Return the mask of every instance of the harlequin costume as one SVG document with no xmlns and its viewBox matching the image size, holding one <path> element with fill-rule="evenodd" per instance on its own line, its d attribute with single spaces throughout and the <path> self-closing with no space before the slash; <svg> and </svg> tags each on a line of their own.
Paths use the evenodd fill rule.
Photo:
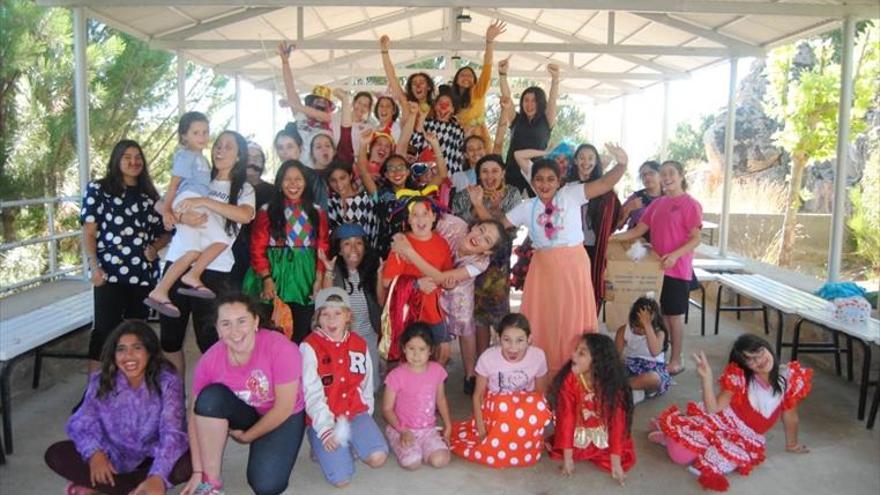
<svg viewBox="0 0 880 495">
<path fill-rule="evenodd" d="M 317 271 L 323 271 L 323 267 L 317 265 L 317 250 L 327 251 L 329 247 L 327 218 L 325 212 L 315 205 L 318 212 L 318 225 L 313 225 L 304 209 L 299 201 L 286 200 L 284 214 L 287 220 L 285 224 L 285 237 L 276 239 L 272 236 L 267 206 L 260 210 L 257 214 L 252 231 L 251 244 L 252 269 L 246 274 L 243 289 L 245 293 L 257 296 L 262 292 L 262 280 L 257 274 L 269 271 L 275 284 L 277 296 L 285 302 L 291 302 L 303 305 L 309 304 Z"/>
<path fill-rule="evenodd" d="M 511 393 L 487 394 L 482 405 L 482 412 L 487 434 L 485 438 L 481 440 L 477 431 L 474 419 L 453 424 L 450 449 L 455 454 L 467 460 L 497 468 L 530 466 L 536 464 L 542 455 L 544 427 L 550 422 L 552 415 L 540 392 L 516 392 Z"/>
<path fill-rule="evenodd" d="M 774 393 L 773 388 L 755 376 L 748 383 L 742 368 L 732 363 L 727 365 L 719 380 L 722 389 L 732 393 L 732 399 L 727 407 L 713 414 L 707 413 L 703 405 L 692 402 L 688 404 L 686 414 L 682 414 L 674 405 L 661 414 L 656 423 L 669 441 L 673 441 L 697 455 L 692 465 L 700 473 L 698 481 L 705 488 L 725 492 L 729 484 L 724 475 L 735 470 L 744 476 L 765 460 L 765 433 L 772 428 L 784 411 L 792 409 L 810 393 L 813 370 L 801 367 L 798 362 L 791 362 L 785 367 L 780 369 L 780 376 L 785 378 L 782 395 Z"/>
<path fill-rule="evenodd" d="M 557 397 L 555 434 L 546 441 L 550 457 L 554 459 L 562 459 L 564 449 L 572 449 L 574 461 L 589 461 L 606 471 L 611 472 L 611 455 L 618 455 L 621 459 L 621 465 L 624 471 L 629 471 L 636 461 L 633 443 L 626 422 L 626 413 L 619 401 L 615 408 L 610 425 L 606 424 L 599 402 L 599 398 L 579 375 L 569 371 L 561 386 Z"/>
</svg>

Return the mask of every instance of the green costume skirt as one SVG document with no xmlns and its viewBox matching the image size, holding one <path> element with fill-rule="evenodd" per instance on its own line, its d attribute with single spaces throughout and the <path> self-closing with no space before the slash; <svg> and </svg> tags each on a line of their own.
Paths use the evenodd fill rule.
<svg viewBox="0 0 880 495">
<path fill-rule="evenodd" d="M 316 277 L 316 252 L 314 248 L 292 248 L 288 247 L 278 248 L 269 247 L 267 251 L 267 255 L 270 264 L 271 276 L 276 286 L 276 293 L 281 300 L 287 303 L 294 303 L 302 305 L 312 304 L 311 298 Z M 244 277 L 242 291 L 246 294 L 259 298 L 262 293 L 263 281 L 250 267 Z"/>
</svg>

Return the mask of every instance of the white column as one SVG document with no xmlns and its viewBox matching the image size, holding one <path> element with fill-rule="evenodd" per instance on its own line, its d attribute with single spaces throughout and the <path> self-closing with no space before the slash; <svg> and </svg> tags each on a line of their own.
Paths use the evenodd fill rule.
<svg viewBox="0 0 880 495">
<path fill-rule="evenodd" d="M 626 131 L 627 121 L 627 96 L 625 93 L 621 98 L 620 130 L 619 131 L 619 145 L 624 149 L 626 149 L 627 135 Z"/>
<path fill-rule="evenodd" d="M 270 92 L 271 112 L 271 130 L 273 134 L 274 139 L 274 133 L 277 126 L 277 106 L 278 108 L 277 100 L 277 95 L 274 89 Z"/>
<path fill-rule="evenodd" d="M 832 221 L 831 238 L 828 262 L 828 282 L 836 282 L 839 277 L 843 244 L 846 194 L 848 147 L 849 149 L 850 116 L 853 94 L 853 53 L 855 20 L 851 15 L 845 18 L 842 28 L 843 38 L 841 72 L 841 87 L 839 105 L 838 132 L 837 141 L 837 160 L 834 178 L 834 185 L 835 189 Z"/>
<path fill-rule="evenodd" d="M 87 45 L 88 41 L 86 29 L 87 17 L 84 7 L 72 7 L 73 21 L 74 49 L 74 100 L 76 123 L 76 144 L 79 176 L 80 196 L 86 191 L 90 177 L 89 122 L 87 65 Z M 88 267 L 87 258 L 84 245 L 82 251 L 82 262 L 84 278 L 88 279 Z"/>
<path fill-rule="evenodd" d="M 669 106 L 670 86 L 670 81 L 666 80 L 663 85 L 663 104 L 661 130 L 661 143 L 660 160 L 661 162 L 667 159 L 668 155 Z"/>
<path fill-rule="evenodd" d="M 234 87 L 235 95 L 235 115 L 234 120 L 235 126 L 235 130 L 240 133 L 241 131 L 241 79 L 240 75 L 236 74 L 235 77 L 235 83 Z"/>
<path fill-rule="evenodd" d="M 736 118 L 736 108 L 735 101 L 736 91 L 738 58 L 733 56 L 730 60 L 727 114 L 727 120 L 725 132 L 724 161 L 724 173 L 722 197 L 722 208 L 719 229 L 719 255 L 723 257 L 727 255 L 727 251 L 729 236 L 730 197 L 733 180 L 733 148 Z"/>
<path fill-rule="evenodd" d="M 176 50 L 177 68 L 177 97 L 178 111 L 179 115 L 183 115 L 186 111 L 186 59 L 182 50 Z"/>
</svg>

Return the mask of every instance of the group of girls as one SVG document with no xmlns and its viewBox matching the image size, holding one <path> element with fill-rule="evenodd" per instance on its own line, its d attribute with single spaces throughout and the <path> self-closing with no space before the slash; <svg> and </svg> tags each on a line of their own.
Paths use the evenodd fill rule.
<svg viewBox="0 0 880 495">
<path fill-rule="evenodd" d="M 676 162 L 646 162 L 639 170 L 644 187 L 621 204 L 612 189 L 627 170 L 626 151 L 608 143 L 608 161 L 592 145 L 547 147 L 555 116 L 560 70 L 551 64 L 549 99 L 539 87 L 525 89 L 515 110 L 506 81 L 507 60 L 498 63 L 502 110 L 493 141 L 484 117 L 495 38 L 504 32 L 503 22 L 488 28 L 481 75 L 466 66 L 436 92 L 428 74 L 413 74 L 401 88 L 388 53 L 392 41 L 383 36 L 379 43 L 392 94 L 378 97 L 318 87 L 302 102 L 290 69 L 291 45 L 279 46 L 289 107 L 298 120 L 277 133 L 273 147 L 281 161 L 273 183 L 261 181 L 267 158 L 260 148 L 233 131 L 224 131 L 213 141 L 210 163 L 201 153 L 208 145 L 208 117 L 193 111 L 181 117 L 169 189 L 160 201 L 138 144 L 122 140 L 113 151 L 106 176 L 88 185 L 82 212 L 86 250 L 95 290 L 96 323 L 90 344 L 93 372 L 83 403 L 67 426 L 71 441 L 51 447 L 46 462 L 71 482 L 67 493 L 158 493 L 188 478 L 184 494 L 221 493 L 223 451 L 227 437 L 249 445 L 248 482 L 256 493 L 280 493 L 286 487 L 304 435 L 327 481 L 336 486 L 348 485 L 354 473 L 353 455 L 373 468 L 384 464 L 390 447 L 403 467 L 444 466 L 452 454 L 494 467 L 527 466 L 538 461 L 545 446 L 544 431 L 555 412 L 554 432 L 545 445 L 569 475 L 576 460 L 590 460 L 620 481 L 635 462 L 631 439 L 632 389 L 660 395 L 682 369 L 683 316 L 701 220 L 701 206 L 687 194 L 683 168 Z M 736 342 L 720 397 L 712 394 L 711 373 L 702 357 L 696 367 L 704 383 L 704 407 L 689 406 L 687 417 L 672 410 L 659 417 L 651 439 L 666 446 L 674 460 L 693 464 L 705 486 L 724 488 L 719 476 L 737 468 L 744 473 L 763 459 L 763 436 L 782 411 L 791 450 L 799 452 L 794 405 L 809 390 L 809 374 L 794 364 L 784 371 L 753 341 Z M 628 240 L 649 237 L 666 270 L 660 303 L 640 298 L 613 340 L 598 334 L 606 242 Z M 473 395 L 473 419 L 451 424 L 444 386 L 451 339 L 459 338 L 467 393 Z M 531 235 L 521 314 L 509 314 L 511 232 L 525 226 Z M 182 341 L 191 315 L 202 358 L 196 367 L 187 433 L 184 429 Z M 382 408 L 387 427 L 384 436 L 372 417 L 375 392 L 380 388 L 379 331 L 388 326 L 382 353 L 389 363 Z M 270 307 L 290 309 L 289 337 L 271 331 Z M 160 340 L 146 327 L 123 319 L 145 319 L 147 306 L 160 314 Z M 721 452 L 706 432 L 739 441 Z M 157 252 L 170 242 L 161 280 Z M 753 394 L 763 394 L 759 411 L 747 407 Z M 500 154 L 507 130 L 511 133 L 506 159 Z M 443 421 L 442 436 L 435 428 L 435 408 Z M 131 407 L 148 416 L 116 414 Z M 488 347 L 493 327 L 499 344 Z M 669 368 L 664 356 L 671 343 Z M 626 233 L 610 235 L 626 224 Z"/>
</svg>

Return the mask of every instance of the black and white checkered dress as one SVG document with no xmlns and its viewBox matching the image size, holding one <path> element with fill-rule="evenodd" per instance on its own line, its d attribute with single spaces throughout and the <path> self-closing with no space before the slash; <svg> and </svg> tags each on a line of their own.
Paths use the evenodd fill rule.
<svg viewBox="0 0 880 495">
<path fill-rule="evenodd" d="M 424 123 L 424 128 L 425 132 L 434 132 L 437 136 L 445 159 L 447 163 L 448 173 L 450 177 L 455 173 L 463 170 L 464 158 L 464 152 L 463 150 L 465 137 L 464 132 L 457 122 L 454 117 L 449 122 L 441 122 L 433 118 L 427 118 Z M 430 146 L 422 133 L 415 132 L 411 137 L 410 142 L 410 146 L 419 154 L 428 149 Z"/>
<path fill-rule="evenodd" d="M 375 209 L 375 203 L 369 193 L 363 189 L 354 196 L 344 199 L 334 193 L 330 195 L 327 212 L 328 222 L 331 233 L 340 225 L 348 223 L 357 224 L 364 228 L 367 234 L 367 244 L 375 249 L 378 232 L 378 220 Z"/>
</svg>

